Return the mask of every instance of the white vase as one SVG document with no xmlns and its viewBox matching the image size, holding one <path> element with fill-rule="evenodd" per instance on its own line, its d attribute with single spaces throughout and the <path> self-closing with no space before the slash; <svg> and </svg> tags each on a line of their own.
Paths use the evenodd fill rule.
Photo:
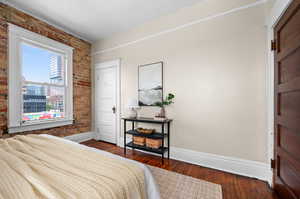
<svg viewBox="0 0 300 199">
<path fill-rule="evenodd" d="M 156 116 L 156 117 L 161 118 L 166 118 L 166 114 L 165 107 L 160 107 L 160 111 Z"/>
</svg>

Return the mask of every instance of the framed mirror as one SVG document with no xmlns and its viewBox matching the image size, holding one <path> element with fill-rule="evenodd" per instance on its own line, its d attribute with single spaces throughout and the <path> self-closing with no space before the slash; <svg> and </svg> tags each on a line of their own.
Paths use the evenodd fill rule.
<svg viewBox="0 0 300 199">
<path fill-rule="evenodd" d="M 157 63 L 153 63 L 145 65 L 140 65 L 138 69 L 138 94 L 139 106 L 154 106 L 158 102 L 162 102 L 163 98 L 163 62 L 155 62 Z"/>
</svg>

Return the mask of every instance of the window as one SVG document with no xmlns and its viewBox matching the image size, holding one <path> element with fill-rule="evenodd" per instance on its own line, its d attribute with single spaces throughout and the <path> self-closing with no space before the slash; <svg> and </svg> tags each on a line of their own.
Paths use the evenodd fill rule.
<svg viewBox="0 0 300 199">
<path fill-rule="evenodd" d="M 63 44 L 11 24 L 9 26 L 9 115 L 9 132 L 12 133 L 53 127 L 72 124 L 73 120 L 72 89 L 72 48 Z"/>
<path fill-rule="evenodd" d="M 65 72 L 64 56 L 51 51 L 40 48 L 30 45 L 23 41 L 20 45 L 21 55 L 22 87 L 22 108 L 22 122 L 55 119 L 60 118 L 64 118 L 64 114 L 65 106 L 64 99 L 66 87 L 64 80 L 64 70 Z"/>
</svg>

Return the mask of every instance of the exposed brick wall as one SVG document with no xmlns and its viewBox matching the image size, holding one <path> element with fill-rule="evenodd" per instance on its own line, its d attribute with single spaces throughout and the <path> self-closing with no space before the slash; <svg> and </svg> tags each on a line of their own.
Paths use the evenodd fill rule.
<svg viewBox="0 0 300 199">
<path fill-rule="evenodd" d="M 8 103 L 7 99 L 8 95 L 8 23 L 14 24 L 52 39 L 70 46 L 74 48 L 73 61 L 73 94 L 74 124 L 66 126 L 37 131 L 25 132 L 26 133 L 38 133 L 36 134 L 44 133 L 59 136 L 65 136 L 90 131 L 91 127 L 91 58 L 90 54 L 91 50 L 91 44 L 75 37 L 46 23 L 0 2 L 0 137 L 7 137 L 12 135 L 3 134 L 7 130 Z"/>
</svg>

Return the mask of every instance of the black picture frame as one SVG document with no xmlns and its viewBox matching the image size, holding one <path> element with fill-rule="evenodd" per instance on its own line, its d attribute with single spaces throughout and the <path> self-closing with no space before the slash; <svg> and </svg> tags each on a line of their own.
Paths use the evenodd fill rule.
<svg viewBox="0 0 300 199">
<path fill-rule="evenodd" d="M 163 61 L 158 61 L 160 62 L 155 62 L 147 64 L 139 65 L 138 68 L 138 102 L 139 106 L 146 106 L 151 107 L 156 106 L 155 104 L 149 105 L 145 104 L 140 101 L 140 69 L 143 67 L 145 67 L 156 64 L 161 64 L 161 84 L 162 82 L 161 88 L 162 86 L 161 93 L 162 93 L 161 96 L 161 102 L 163 101 L 164 91 L 163 81 L 164 79 L 163 80 L 164 69 L 163 71 L 164 66 Z"/>
</svg>

